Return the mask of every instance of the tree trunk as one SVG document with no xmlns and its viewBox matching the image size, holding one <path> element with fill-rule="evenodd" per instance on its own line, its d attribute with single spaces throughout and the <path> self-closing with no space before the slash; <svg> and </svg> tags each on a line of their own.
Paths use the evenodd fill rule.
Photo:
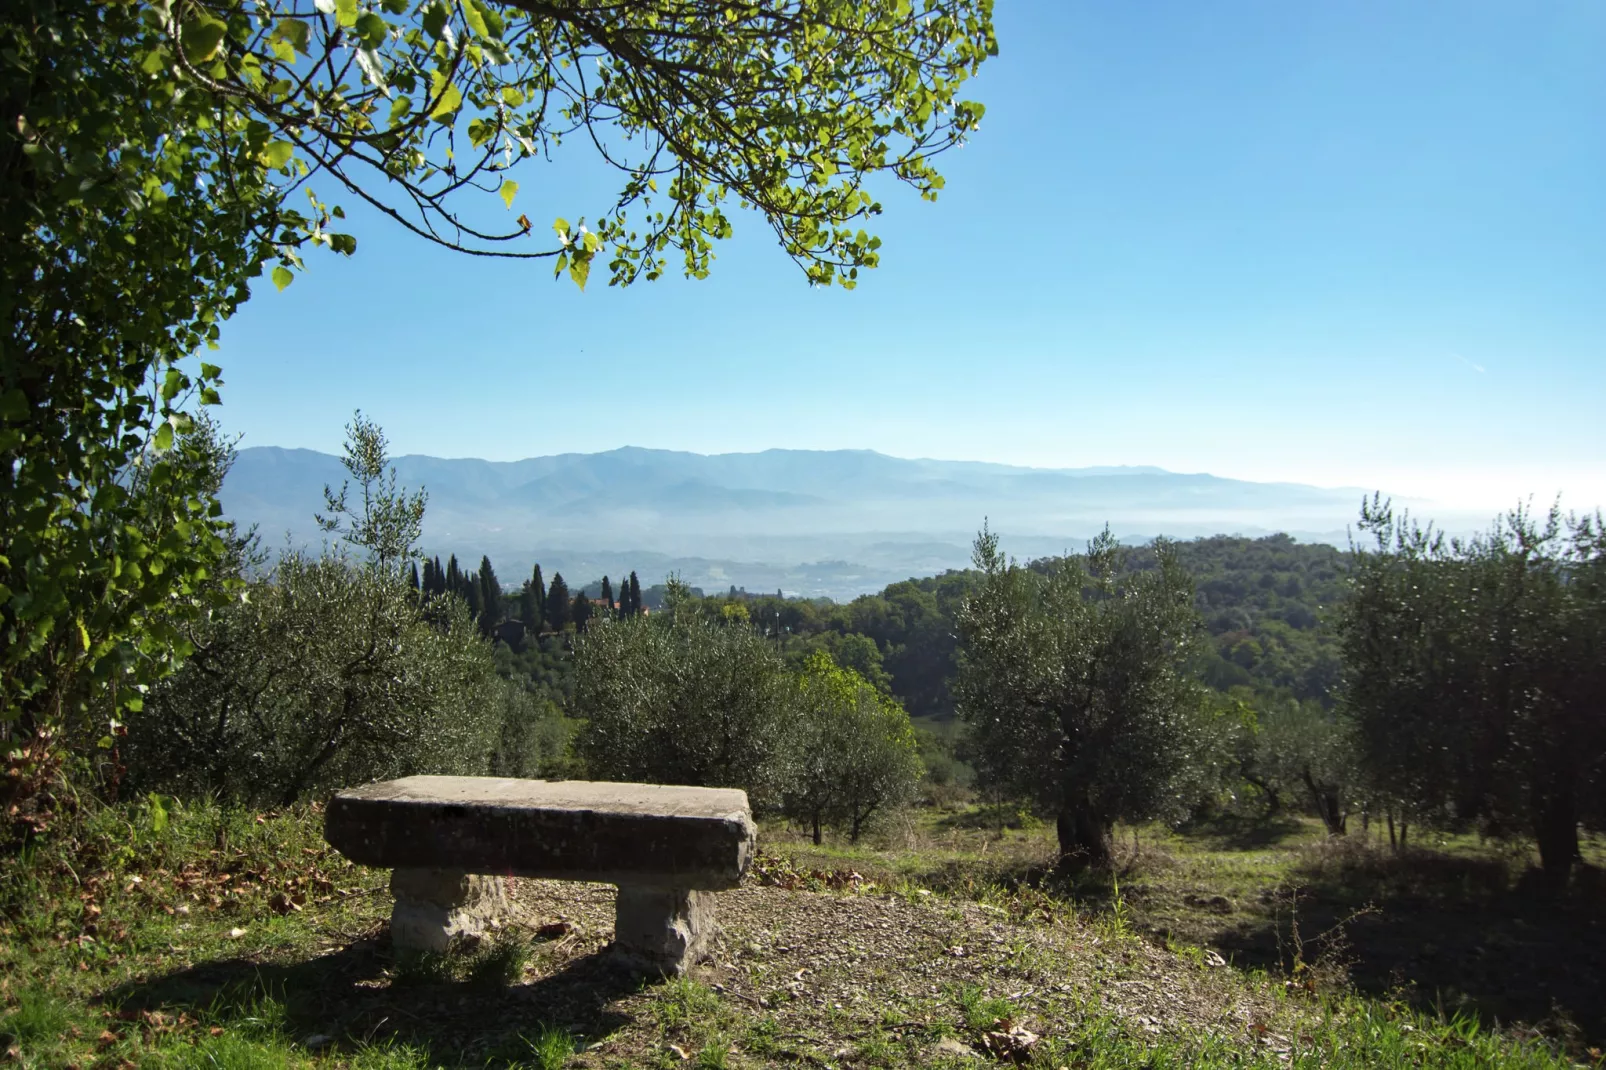
<svg viewBox="0 0 1606 1070">
<path fill-rule="evenodd" d="M 820 813 L 817 809 L 812 816 L 812 843 L 817 846 L 822 844 L 821 818 Z"/>
<path fill-rule="evenodd" d="M 1338 792 L 1323 789 L 1317 785 L 1308 769 L 1302 772 L 1302 778 L 1310 793 L 1314 804 L 1330 836 L 1344 836 L 1347 830 L 1347 816 L 1343 813 Z"/>
<path fill-rule="evenodd" d="M 1397 838 L 1396 830 L 1392 808 L 1386 811 L 1387 826 L 1391 850 L 1398 850 L 1399 845 Z"/>
<path fill-rule="evenodd" d="M 1564 888 L 1570 875 L 1573 864 L 1579 855 L 1576 811 L 1571 793 L 1565 791 L 1546 800 L 1535 810 L 1534 830 L 1547 885 L 1555 891 Z"/>
<path fill-rule="evenodd" d="M 1279 792 L 1273 785 L 1263 778 L 1259 778 L 1248 774 L 1244 774 L 1245 781 L 1262 792 L 1266 802 L 1265 817 L 1273 818 L 1279 815 L 1281 811 L 1281 801 Z"/>
<path fill-rule="evenodd" d="M 1057 818 L 1057 830 L 1062 866 L 1075 870 L 1087 868 L 1109 868 L 1111 861 L 1111 824 L 1095 816 L 1085 801 L 1075 801 L 1063 806 Z"/>
</svg>

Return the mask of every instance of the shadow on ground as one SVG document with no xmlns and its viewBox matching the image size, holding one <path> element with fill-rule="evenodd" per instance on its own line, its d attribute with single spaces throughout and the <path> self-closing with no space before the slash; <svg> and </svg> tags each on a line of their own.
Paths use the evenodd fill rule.
<svg viewBox="0 0 1606 1070">
<path fill-rule="evenodd" d="M 1307 833 L 1309 827 L 1297 818 L 1285 814 L 1271 817 L 1241 817 L 1230 815 L 1222 815 L 1210 821 L 1189 826 L 1182 830 L 1194 844 L 1203 849 L 1214 851 L 1247 851 L 1283 847 Z"/>
<path fill-rule="evenodd" d="M 1560 895 L 1544 891 L 1537 871 L 1514 872 L 1501 862 L 1426 851 L 1397 855 L 1381 849 L 1316 849 L 1292 869 L 1288 882 L 1223 915 L 1206 942 L 1240 965 L 1292 972 L 1296 961 L 1306 964 L 1299 974 L 1332 983 L 1345 978 L 1364 994 L 1403 999 L 1424 1010 L 1473 1013 L 1486 1023 L 1539 1025 L 1576 1043 L 1599 1046 L 1606 1038 L 1606 870 L 1580 865 L 1569 888 Z"/>
<path fill-rule="evenodd" d="M 429 1065 L 495 1067 L 529 1059 L 532 1042 L 545 1026 L 566 1030 L 581 1044 L 611 1034 L 629 1020 L 609 1007 L 620 997 L 640 991 L 644 980 L 603 951 L 573 959 L 551 974 L 528 983 L 494 987 L 454 981 L 393 982 L 395 964 L 387 936 L 362 940 L 324 956 L 288 964 L 265 964 L 239 959 L 208 961 L 177 972 L 115 988 L 103 994 L 104 1001 L 125 1011 L 187 1012 L 196 1018 L 232 1021 L 250 1016 L 265 998 L 284 1007 L 283 1030 L 294 1042 L 352 1052 L 366 1045 L 404 1044 L 423 1053 Z"/>
<path fill-rule="evenodd" d="M 1534 1024 L 1578 1049 L 1606 1046 L 1606 869 L 1580 863 L 1566 892 L 1547 893 L 1536 871 L 1512 856 L 1415 849 L 1397 853 L 1372 840 L 1326 840 L 1298 819 L 1219 820 L 1187 831 L 1187 850 L 1174 854 L 1165 845 L 1120 846 L 1116 871 L 1066 874 L 1046 863 L 1052 845 L 998 840 L 995 853 L 906 868 L 908 878 L 935 891 L 1020 905 L 1019 916 L 1031 917 L 1047 896 L 1095 918 L 1119 916 L 1160 943 L 1170 940 L 1212 948 L 1239 966 L 1293 978 L 1323 984 L 1350 984 L 1367 996 L 1402 999 L 1421 1010 L 1473 1014 L 1486 1025 Z"/>
</svg>

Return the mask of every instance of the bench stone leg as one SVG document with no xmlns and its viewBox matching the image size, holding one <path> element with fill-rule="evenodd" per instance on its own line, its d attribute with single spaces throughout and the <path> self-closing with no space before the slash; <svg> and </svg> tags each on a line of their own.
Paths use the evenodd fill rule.
<svg viewBox="0 0 1606 1070">
<path fill-rule="evenodd" d="M 714 934 L 714 897 L 710 892 L 643 886 L 619 886 L 616 906 L 615 947 L 621 953 L 669 976 L 681 976 L 703 956 Z"/>
<path fill-rule="evenodd" d="M 455 937 L 478 936 L 508 914 L 509 900 L 506 881 L 502 877 L 474 875 L 451 869 L 399 868 L 392 871 L 390 887 L 395 899 L 391 923 L 392 944 L 397 949 L 445 951 Z"/>
</svg>

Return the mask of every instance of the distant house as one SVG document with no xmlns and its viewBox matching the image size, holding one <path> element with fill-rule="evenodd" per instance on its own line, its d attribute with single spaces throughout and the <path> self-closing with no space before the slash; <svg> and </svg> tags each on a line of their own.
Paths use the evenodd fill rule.
<svg viewBox="0 0 1606 1070">
<path fill-rule="evenodd" d="M 600 598 L 591 598 L 588 599 L 593 606 L 607 610 L 611 613 L 617 613 L 621 604 L 617 601 L 610 602 Z M 640 615 L 644 617 L 650 615 L 650 611 L 647 607 L 643 606 L 640 611 Z"/>
</svg>

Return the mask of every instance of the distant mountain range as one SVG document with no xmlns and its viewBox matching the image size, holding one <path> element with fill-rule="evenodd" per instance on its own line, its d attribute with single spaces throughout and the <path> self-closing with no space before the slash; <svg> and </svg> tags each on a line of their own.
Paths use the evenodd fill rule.
<svg viewBox="0 0 1606 1070">
<path fill-rule="evenodd" d="M 674 570 L 696 586 L 848 598 L 900 579 L 966 565 L 971 540 L 984 521 L 1001 534 L 1006 549 L 1024 558 L 1078 549 L 1107 524 L 1123 539 L 1285 531 L 1307 540 L 1343 543 L 1364 491 L 1280 483 L 1259 483 L 1145 467 L 1038 469 L 987 463 L 896 458 L 871 451 L 776 451 L 710 455 L 628 447 L 596 454 L 564 454 L 506 462 L 407 455 L 394 461 L 401 484 L 429 492 L 424 541 L 427 551 L 472 560 L 488 553 L 504 583 L 517 583 L 537 560 L 548 575 L 559 569 L 572 584 L 636 569 L 646 584 Z M 243 524 L 257 526 L 266 546 L 318 544 L 322 537 L 313 521 L 326 483 L 338 487 L 345 475 L 339 458 L 311 450 L 256 447 L 241 450 L 221 494 L 226 513 Z"/>
</svg>

